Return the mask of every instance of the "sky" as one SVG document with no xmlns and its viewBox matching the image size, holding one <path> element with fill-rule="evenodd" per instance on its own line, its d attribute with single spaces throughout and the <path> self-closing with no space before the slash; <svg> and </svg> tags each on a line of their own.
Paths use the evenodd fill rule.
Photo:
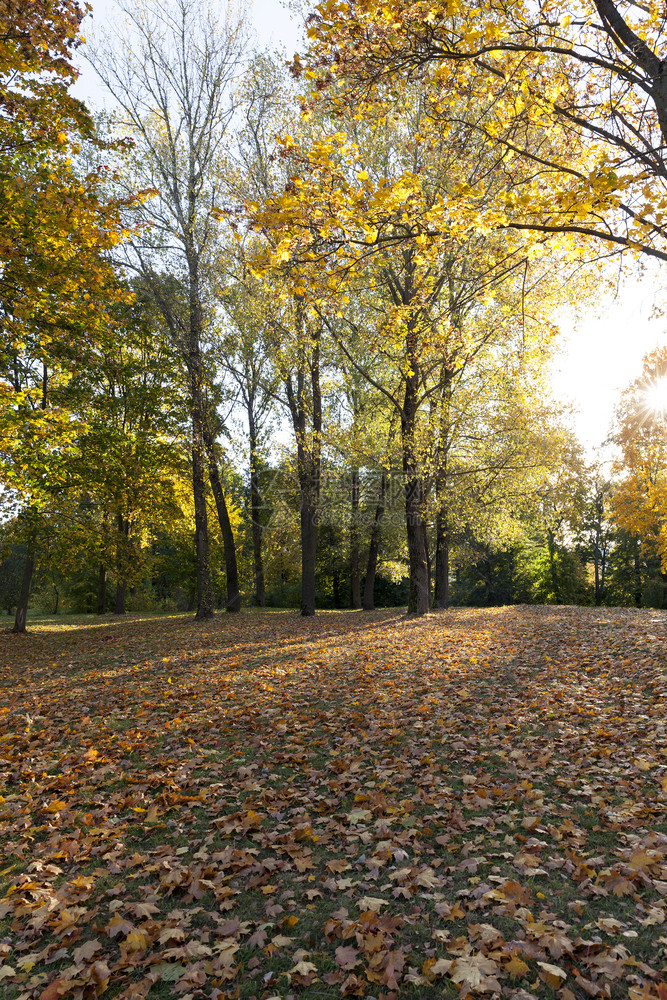
<svg viewBox="0 0 667 1000">
<path fill-rule="evenodd" d="M 667 306 L 667 266 L 647 267 L 642 275 L 627 277 L 614 294 L 606 292 L 592 293 L 590 301 L 578 304 L 577 313 L 564 313 L 558 318 L 562 333 L 560 347 L 553 362 L 552 387 L 558 398 L 574 407 L 573 425 L 590 459 L 603 444 L 608 435 L 615 407 L 622 389 L 640 374 L 643 355 L 658 346 L 667 346 L 667 311 L 665 318 L 653 315 L 656 307 Z M 299 48 L 300 26 L 280 0 L 253 0 L 251 19 L 260 46 L 283 48 L 289 56 Z M 73 92 L 93 109 L 104 105 L 104 92 L 89 66 L 79 58 L 81 74 Z M 84 22 L 83 35 L 90 34 L 102 27 L 116 8 L 116 0 L 92 0 L 93 17 Z"/>
</svg>

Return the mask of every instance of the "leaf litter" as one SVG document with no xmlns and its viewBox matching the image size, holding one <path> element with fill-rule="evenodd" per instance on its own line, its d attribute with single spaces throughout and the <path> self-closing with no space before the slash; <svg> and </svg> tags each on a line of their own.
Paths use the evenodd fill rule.
<svg viewBox="0 0 667 1000">
<path fill-rule="evenodd" d="M 198 624 L 184 617 L 42 623 L 26 638 L 0 636 L 0 838 L 0 993 L 9 1000 L 114 997 L 230 998 L 362 997 L 386 1000 L 407 997 L 617 998 L 667 1000 L 667 614 L 625 609 L 520 607 L 499 609 L 459 609 L 414 620 L 395 612 L 329 613 L 307 621 L 290 613 L 250 612 Z"/>
</svg>

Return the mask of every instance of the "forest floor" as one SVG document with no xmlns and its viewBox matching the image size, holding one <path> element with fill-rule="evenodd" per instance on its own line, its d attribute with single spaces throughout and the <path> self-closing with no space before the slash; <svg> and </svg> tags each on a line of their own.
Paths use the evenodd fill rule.
<svg viewBox="0 0 667 1000">
<path fill-rule="evenodd" d="M 649 610 L 521 607 L 457 610 L 408 621 L 399 611 L 324 613 L 307 620 L 292 612 L 246 612 L 197 624 L 188 616 L 42 620 L 26 636 L 0 635 L 0 992 L 3 1000 L 114 997 L 139 998 L 408 998 L 489 997 L 540 998 L 629 997 L 633 1000 L 667 1000 L 667 613 Z"/>
</svg>

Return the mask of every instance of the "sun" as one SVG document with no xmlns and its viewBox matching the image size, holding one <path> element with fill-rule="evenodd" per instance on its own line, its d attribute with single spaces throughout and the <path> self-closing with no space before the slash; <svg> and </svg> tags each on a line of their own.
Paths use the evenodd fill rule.
<svg viewBox="0 0 667 1000">
<path fill-rule="evenodd" d="M 646 408 L 653 413 L 667 416 L 667 376 L 662 376 L 647 386 L 644 396 Z"/>
</svg>

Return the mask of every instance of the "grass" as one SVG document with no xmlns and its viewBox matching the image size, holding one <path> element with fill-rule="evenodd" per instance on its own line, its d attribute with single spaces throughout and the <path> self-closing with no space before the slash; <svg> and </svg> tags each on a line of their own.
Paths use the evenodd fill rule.
<svg viewBox="0 0 667 1000">
<path fill-rule="evenodd" d="M 27 636 L 0 635 L 0 834 L 5 856 L 0 875 L 0 991 L 7 1000 L 64 997 L 279 998 L 505 996 L 667 999 L 667 873 L 666 614 L 624 609 L 463 609 L 410 621 L 401 612 L 329 613 L 305 620 L 295 614 L 252 611 L 199 623 L 184 615 L 133 615 L 108 621 L 84 616 L 35 619 Z"/>
</svg>

